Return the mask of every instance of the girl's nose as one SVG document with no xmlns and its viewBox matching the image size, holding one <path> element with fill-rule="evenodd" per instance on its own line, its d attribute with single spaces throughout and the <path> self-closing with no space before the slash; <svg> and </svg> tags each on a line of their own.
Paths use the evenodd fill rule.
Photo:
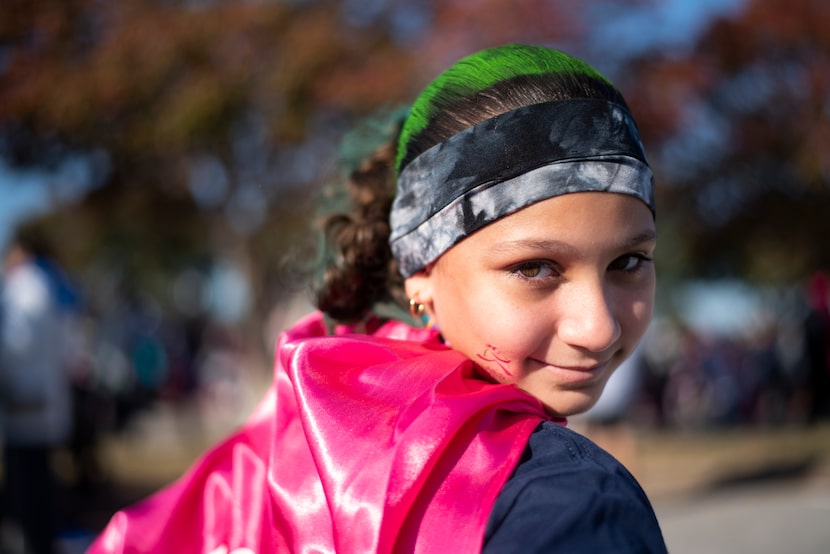
<svg viewBox="0 0 830 554">
<path fill-rule="evenodd" d="M 612 303 L 608 297 L 601 281 L 592 280 L 584 283 L 570 283 L 571 289 L 570 294 L 564 296 L 561 306 L 563 310 L 562 315 L 559 320 L 558 333 L 560 339 L 572 346 L 594 352 L 601 352 L 609 348 L 617 342 L 621 335 L 621 328 L 614 312 Z"/>
</svg>

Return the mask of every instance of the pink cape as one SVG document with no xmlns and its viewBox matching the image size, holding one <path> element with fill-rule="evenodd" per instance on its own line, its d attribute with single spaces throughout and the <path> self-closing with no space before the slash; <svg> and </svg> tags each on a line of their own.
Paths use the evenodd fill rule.
<svg viewBox="0 0 830 554">
<path fill-rule="evenodd" d="M 490 511 L 498 493 L 516 465 L 532 430 L 547 417 L 540 403 L 512 386 L 491 384 L 477 377 L 471 361 L 440 343 L 436 333 L 389 321 L 371 335 L 350 335 L 346 328 L 329 337 L 320 313 L 310 315 L 281 337 L 275 366 L 275 381 L 259 408 L 239 431 L 204 456 L 177 482 L 136 505 L 115 514 L 88 553 L 187 552 L 214 553 L 285 552 L 394 553 L 479 552 Z"/>
</svg>

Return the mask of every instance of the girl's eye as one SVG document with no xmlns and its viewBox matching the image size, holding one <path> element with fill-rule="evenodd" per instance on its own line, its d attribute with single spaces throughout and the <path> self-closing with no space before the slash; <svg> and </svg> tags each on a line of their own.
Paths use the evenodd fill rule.
<svg viewBox="0 0 830 554">
<path fill-rule="evenodd" d="M 532 261 L 528 262 L 525 262 L 513 268 L 511 272 L 519 277 L 528 280 L 537 280 L 549 278 L 556 275 L 556 272 L 549 262 L 537 261 Z"/>
<path fill-rule="evenodd" d="M 652 261 L 650 258 L 642 254 L 629 254 L 620 257 L 613 261 L 609 267 L 609 269 L 618 271 L 629 272 L 634 272 L 641 268 L 644 264 Z"/>
</svg>

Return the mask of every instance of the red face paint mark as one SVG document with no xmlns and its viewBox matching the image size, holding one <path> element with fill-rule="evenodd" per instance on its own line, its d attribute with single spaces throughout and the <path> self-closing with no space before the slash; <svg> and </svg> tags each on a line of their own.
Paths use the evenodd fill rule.
<svg viewBox="0 0 830 554">
<path fill-rule="evenodd" d="M 498 353 L 496 348 L 492 345 L 488 344 L 486 350 L 481 354 L 477 354 L 478 358 L 483 361 L 492 363 L 496 365 L 507 375 L 512 377 L 512 373 L 508 367 L 511 362 L 509 359 L 502 358 Z"/>
</svg>

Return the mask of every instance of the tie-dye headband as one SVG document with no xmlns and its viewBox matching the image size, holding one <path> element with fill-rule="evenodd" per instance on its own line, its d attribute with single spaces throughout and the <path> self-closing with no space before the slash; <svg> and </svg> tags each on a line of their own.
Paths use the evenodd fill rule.
<svg viewBox="0 0 830 554">
<path fill-rule="evenodd" d="M 404 277 L 408 277 L 435 260 L 449 248 L 478 229 L 535 202 L 573 192 L 598 191 L 628 194 L 639 198 L 654 212 L 653 179 L 634 120 L 626 109 L 616 103 L 592 99 L 571 99 L 531 105 L 493 117 L 463 131 L 422 153 L 403 169 L 398 179 L 398 190 L 391 212 L 391 247 Z"/>
</svg>

